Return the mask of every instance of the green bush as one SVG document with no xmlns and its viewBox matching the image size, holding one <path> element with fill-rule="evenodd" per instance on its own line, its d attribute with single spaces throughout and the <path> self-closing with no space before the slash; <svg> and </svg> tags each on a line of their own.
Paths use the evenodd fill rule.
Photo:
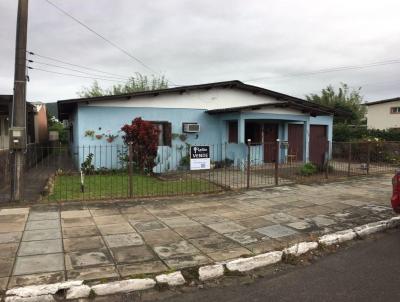
<svg viewBox="0 0 400 302">
<path fill-rule="evenodd" d="M 333 140 L 337 142 L 360 141 L 372 140 L 393 141 L 400 141 L 400 131 L 396 129 L 379 130 L 377 129 L 367 129 L 366 126 L 358 125 L 360 126 L 354 126 L 346 124 L 339 123 L 334 125 L 333 130 Z"/>
<path fill-rule="evenodd" d="M 309 176 L 314 174 L 317 173 L 318 169 L 318 167 L 311 163 L 307 163 L 303 165 L 300 170 L 300 174 L 304 176 Z"/>
</svg>

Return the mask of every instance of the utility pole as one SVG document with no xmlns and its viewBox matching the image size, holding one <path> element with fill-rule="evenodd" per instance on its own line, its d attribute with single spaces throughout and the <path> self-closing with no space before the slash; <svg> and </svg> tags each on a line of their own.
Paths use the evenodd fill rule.
<svg viewBox="0 0 400 302">
<path fill-rule="evenodd" d="M 11 163 L 12 174 L 11 185 L 11 201 L 18 201 L 22 199 L 24 162 L 24 154 L 26 150 L 26 65 L 27 28 L 28 20 L 28 0 L 19 0 L 18 5 L 18 9 L 16 33 L 15 71 L 14 78 L 14 89 L 11 124 L 10 135 Z"/>
</svg>

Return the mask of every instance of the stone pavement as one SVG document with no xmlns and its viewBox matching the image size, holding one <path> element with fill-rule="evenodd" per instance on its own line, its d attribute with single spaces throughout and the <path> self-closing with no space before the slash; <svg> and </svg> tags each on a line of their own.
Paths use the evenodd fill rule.
<svg viewBox="0 0 400 302">
<path fill-rule="evenodd" d="M 389 176 L 365 178 L 321 185 L 297 185 L 228 193 L 213 196 L 181 197 L 174 199 L 93 203 L 72 202 L 60 204 L 40 204 L 29 207 L 0 209 L 0 290 L 32 284 L 49 283 L 73 279 L 94 280 L 118 279 L 206 264 L 283 248 L 295 242 L 329 232 L 341 230 L 394 216 L 390 208 L 391 180 Z"/>
</svg>

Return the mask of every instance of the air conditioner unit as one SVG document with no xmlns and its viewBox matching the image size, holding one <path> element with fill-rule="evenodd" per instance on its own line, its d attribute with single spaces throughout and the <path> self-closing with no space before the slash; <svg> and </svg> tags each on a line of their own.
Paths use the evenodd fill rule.
<svg viewBox="0 0 400 302">
<path fill-rule="evenodd" d="M 183 123 L 183 132 L 190 133 L 196 133 L 200 132 L 200 125 L 197 123 Z"/>
</svg>

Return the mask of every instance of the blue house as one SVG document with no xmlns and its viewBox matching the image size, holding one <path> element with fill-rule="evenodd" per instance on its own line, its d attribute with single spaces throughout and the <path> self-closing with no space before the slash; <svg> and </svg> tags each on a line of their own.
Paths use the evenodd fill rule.
<svg viewBox="0 0 400 302">
<path fill-rule="evenodd" d="M 259 87 L 245 84 L 239 81 L 221 82 L 188 86 L 118 95 L 62 100 L 58 101 L 59 119 L 69 125 L 71 150 L 75 156 L 78 168 L 90 152 L 94 155 L 95 167 L 119 168 L 121 156 L 127 151 L 122 140 L 121 127 L 137 117 L 153 122 L 160 130 L 157 164 L 154 172 L 164 172 L 178 169 L 187 155 L 187 145 L 210 145 L 212 161 L 217 162 L 228 160 L 240 165 L 245 162 L 247 155 L 247 141 L 251 140 L 251 164 L 289 161 L 322 163 L 330 153 L 329 144 L 332 140 L 333 110 L 301 99 Z M 275 148 L 277 139 L 282 142 L 278 153 Z"/>
</svg>

